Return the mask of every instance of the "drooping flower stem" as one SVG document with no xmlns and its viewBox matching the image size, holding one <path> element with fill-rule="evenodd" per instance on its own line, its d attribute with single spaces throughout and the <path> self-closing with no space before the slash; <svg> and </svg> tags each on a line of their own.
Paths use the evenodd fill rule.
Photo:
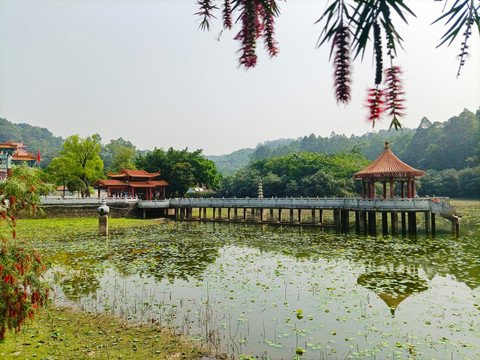
<svg viewBox="0 0 480 360">
<path fill-rule="evenodd" d="M 393 127 L 397 130 L 402 128 L 399 118 L 403 117 L 405 108 L 403 104 L 404 102 L 401 79 L 400 80 L 401 71 L 398 66 L 392 66 L 385 70 L 385 84 L 386 88 L 385 92 L 386 102 L 386 109 L 392 117 L 392 120 L 389 128 L 391 129 Z"/>
<path fill-rule="evenodd" d="M 372 128 L 375 126 L 376 122 L 380 120 L 382 114 L 385 110 L 385 106 L 384 93 L 382 89 L 381 90 L 378 85 L 374 88 L 368 89 L 367 92 L 368 96 L 367 97 L 367 103 L 366 107 L 368 108 L 369 114 L 367 120 L 372 123 Z"/>
<path fill-rule="evenodd" d="M 334 64 L 334 84 L 337 103 L 341 102 L 345 104 L 349 102 L 351 97 L 351 91 L 350 87 L 351 79 L 350 41 L 350 33 L 349 28 L 343 25 L 343 22 L 341 22 L 335 33 L 332 43 L 332 47 L 331 54 L 335 51 Z"/>
</svg>

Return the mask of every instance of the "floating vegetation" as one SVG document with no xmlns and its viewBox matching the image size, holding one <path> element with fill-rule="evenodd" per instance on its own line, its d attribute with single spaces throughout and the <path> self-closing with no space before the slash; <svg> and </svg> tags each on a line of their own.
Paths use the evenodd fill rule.
<svg viewBox="0 0 480 360">
<path fill-rule="evenodd" d="M 473 359 L 480 357 L 480 268 L 479 207 L 466 211 L 467 223 L 461 226 L 468 230 L 458 239 L 446 234 L 435 238 L 419 236 L 415 239 L 363 237 L 311 229 L 234 224 L 202 223 L 165 223 L 113 230 L 107 241 L 97 236 L 95 226 L 62 228 L 48 240 L 43 240 L 41 229 L 31 236 L 52 266 L 52 279 L 56 284 L 60 302 L 100 312 L 109 311 L 133 322 L 144 323 L 157 322 L 169 326 L 177 332 L 205 342 L 222 352 L 230 353 L 244 359 L 317 359 L 321 358 L 358 359 L 427 359 L 436 358 Z M 28 227 L 28 220 L 18 226 Z"/>
</svg>

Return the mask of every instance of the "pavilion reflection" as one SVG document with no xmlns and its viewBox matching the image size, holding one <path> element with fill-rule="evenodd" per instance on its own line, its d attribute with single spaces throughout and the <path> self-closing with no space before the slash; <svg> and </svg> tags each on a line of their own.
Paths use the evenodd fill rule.
<svg viewBox="0 0 480 360">
<path fill-rule="evenodd" d="M 415 293 L 419 293 L 428 290 L 428 285 L 427 281 L 419 277 L 417 266 L 409 266 L 402 269 L 387 268 L 383 270 L 377 269 L 367 269 L 367 273 L 360 275 L 357 279 L 357 283 L 374 292 L 381 298 L 390 309 L 392 317 L 395 317 L 396 310 L 400 304 L 411 295 Z"/>
</svg>

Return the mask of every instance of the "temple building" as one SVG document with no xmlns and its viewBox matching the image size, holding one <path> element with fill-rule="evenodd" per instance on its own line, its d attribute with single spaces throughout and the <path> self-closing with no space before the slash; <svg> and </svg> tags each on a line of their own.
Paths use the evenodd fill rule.
<svg viewBox="0 0 480 360">
<path fill-rule="evenodd" d="M 26 146 L 22 143 L 17 143 L 9 141 L 5 143 L 0 143 L 0 179 L 3 179 L 10 175 L 11 167 L 12 163 L 14 165 L 25 163 L 30 166 L 33 166 L 37 161 L 40 162 L 40 153 L 36 156 L 26 151 Z"/>
<path fill-rule="evenodd" d="M 354 179 L 362 179 L 362 198 L 375 198 L 375 183 L 379 182 L 383 184 L 383 198 L 394 198 L 395 183 L 400 183 L 400 196 L 403 198 L 412 198 L 416 196 L 415 181 L 415 177 L 424 177 L 424 171 L 418 170 L 406 164 L 396 157 L 390 149 L 388 140 L 386 141 L 384 150 L 376 160 L 363 170 L 354 174 Z M 389 193 L 387 193 L 387 183 L 389 186 Z"/>
<path fill-rule="evenodd" d="M 155 178 L 159 177 L 161 173 L 148 173 L 143 170 L 128 170 L 124 169 L 119 173 L 110 173 L 106 175 L 110 178 L 106 180 L 100 179 L 96 180 L 93 185 L 98 188 L 98 196 L 100 197 L 101 190 L 106 190 L 108 197 L 137 198 L 146 200 L 161 199 L 165 198 L 167 182 L 163 180 L 155 180 Z"/>
</svg>

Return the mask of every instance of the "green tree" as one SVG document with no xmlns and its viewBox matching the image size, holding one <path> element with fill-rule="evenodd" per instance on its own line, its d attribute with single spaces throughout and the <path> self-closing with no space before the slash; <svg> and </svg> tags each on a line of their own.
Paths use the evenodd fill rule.
<svg viewBox="0 0 480 360">
<path fill-rule="evenodd" d="M 136 156 L 136 148 L 131 142 L 121 137 L 117 139 L 112 139 L 109 143 L 101 148 L 100 156 L 103 161 L 105 170 L 108 172 L 117 172 L 122 170 L 123 168 L 128 169 L 135 169 L 134 164 L 134 160 Z"/>
<path fill-rule="evenodd" d="M 166 152 L 162 149 L 156 149 L 150 153 L 144 156 L 139 156 L 135 161 L 137 168 L 150 172 L 155 172 L 160 171 L 162 178 L 169 183 L 167 190 L 169 196 L 174 195 L 177 191 L 172 175 L 174 169 L 176 164 L 189 164 L 192 169 L 193 176 L 193 180 L 189 185 L 205 186 L 210 189 L 215 190 L 219 187 L 221 178 L 218 173 L 214 162 L 205 158 L 202 154 L 202 150 L 197 150 L 189 153 L 188 149 L 180 150 L 176 150 L 169 148 Z M 173 174 L 175 177 L 178 174 Z M 185 169 L 185 165 L 182 167 Z"/>
<path fill-rule="evenodd" d="M 100 138 L 97 134 L 86 138 L 81 138 L 77 135 L 73 135 L 66 139 L 62 147 L 61 153 L 58 162 L 63 162 L 63 166 L 70 172 L 71 176 L 68 181 L 72 181 L 76 178 L 81 180 L 82 188 L 80 189 L 82 196 L 90 196 L 90 184 L 98 178 L 103 177 L 103 162 L 99 156 L 101 148 L 100 142 Z"/>
<path fill-rule="evenodd" d="M 192 165 L 188 163 L 176 163 L 172 168 L 169 181 L 170 187 L 169 192 L 174 196 L 183 197 L 187 191 L 191 186 L 195 185 L 194 169 Z"/>
</svg>

